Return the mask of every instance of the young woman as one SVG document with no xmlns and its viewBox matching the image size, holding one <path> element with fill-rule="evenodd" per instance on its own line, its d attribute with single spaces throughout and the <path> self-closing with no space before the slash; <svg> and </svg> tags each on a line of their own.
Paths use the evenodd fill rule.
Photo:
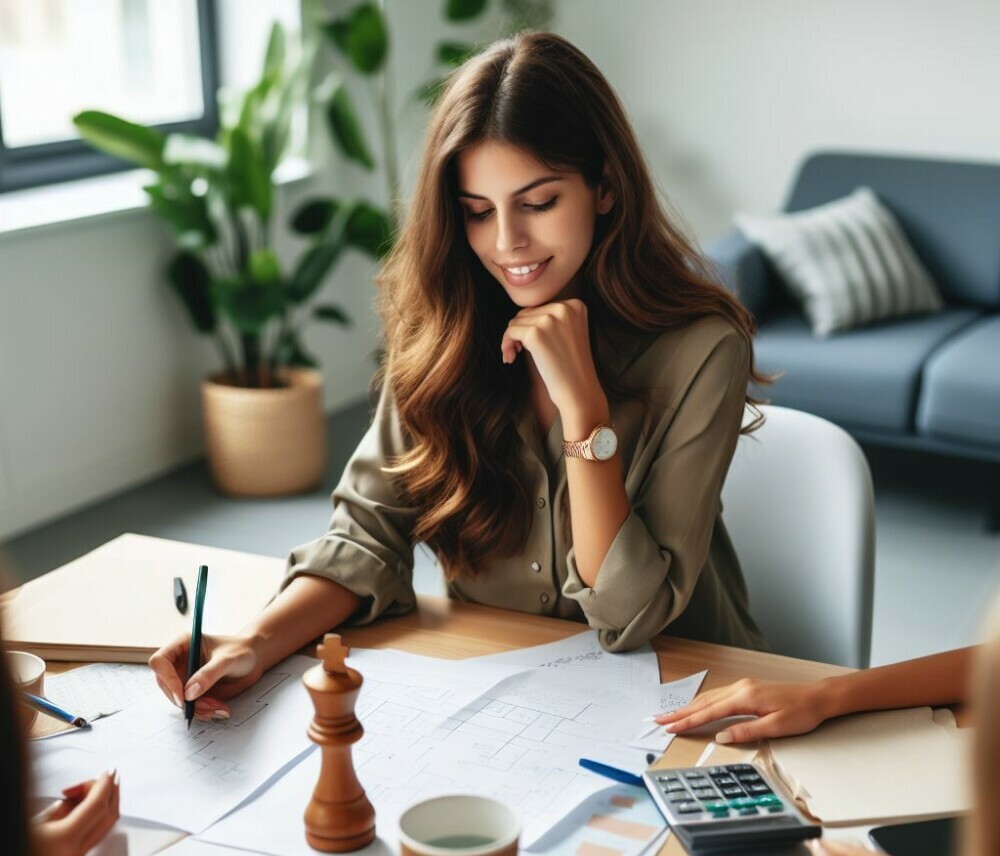
<svg viewBox="0 0 1000 856">
<path fill-rule="evenodd" d="M 434 550 L 444 568 L 451 597 L 483 604 L 590 622 L 608 651 L 628 651 L 662 631 L 744 647 L 760 647 L 739 565 L 720 518 L 720 491 L 741 428 L 749 379 L 762 380 L 753 368 L 751 316 L 717 284 L 703 259 L 662 210 L 630 124 L 608 82 L 583 54 L 555 34 L 528 33 L 495 44 L 457 70 L 434 112 L 408 218 L 379 282 L 387 357 L 377 414 L 333 494 L 334 513 L 328 534 L 293 551 L 282 592 L 238 638 L 205 638 L 206 665 L 193 676 L 186 675 L 187 635 L 163 647 L 149 660 L 165 693 L 177 703 L 196 698 L 198 716 L 227 716 L 225 700 L 254 682 L 263 670 L 330 628 L 412 610 L 413 545 L 422 540 Z"/>
</svg>

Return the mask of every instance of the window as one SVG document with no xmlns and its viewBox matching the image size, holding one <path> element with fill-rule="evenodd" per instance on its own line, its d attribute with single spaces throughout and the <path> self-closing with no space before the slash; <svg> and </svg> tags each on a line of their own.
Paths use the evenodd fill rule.
<svg viewBox="0 0 1000 856">
<path fill-rule="evenodd" d="M 129 168 L 126 164 L 95 151 L 77 137 L 71 117 L 85 109 L 103 110 L 143 124 L 154 125 L 165 132 L 182 131 L 213 137 L 217 127 L 215 96 L 218 81 L 213 0 L 0 0 L 0 192 Z"/>
</svg>

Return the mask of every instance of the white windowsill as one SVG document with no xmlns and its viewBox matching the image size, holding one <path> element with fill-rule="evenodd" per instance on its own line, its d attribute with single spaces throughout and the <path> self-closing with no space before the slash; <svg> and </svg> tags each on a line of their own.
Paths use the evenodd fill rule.
<svg viewBox="0 0 1000 856">
<path fill-rule="evenodd" d="M 89 221 L 147 208 L 148 199 L 142 187 L 153 180 L 155 174 L 146 170 L 133 170 L 48 186 L 28 189 L 0 195 L 0 240 L 13 235 L 81 221 Z M 305 158 L 288 158 L 280 164 L 275 175 L 277 185 L 290 184 L 310 177 L 313 173 L 312 165 Z"/>
</svg>

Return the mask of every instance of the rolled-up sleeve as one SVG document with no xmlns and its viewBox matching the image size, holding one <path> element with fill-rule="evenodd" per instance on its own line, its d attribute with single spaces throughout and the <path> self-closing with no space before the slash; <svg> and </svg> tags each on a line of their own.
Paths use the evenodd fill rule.
<svg viewBox="0 0 1000 856">
<path fill-rule="evenodd" d="M 573 549 L 569 549 L 563 595 L 577 601 L 606 649 L 619 652 L 637 647 L 662 631 L 686 609 L 707 560 L 715 521 L 719 515 L 721 489 L 739 437 L 750 364 L 750 347 L 741 335 L 732 329 L 720 339 L 694 371 L 678 402 L 664 410 L 651 435 L 659 440 L 650 445 L 650 455 L 639 464 L 646 470 L 631 501 L 631 510 L 601 564 L 594 589 L 587 586 L 579 575 Z"/>
<path fill-rule="evenodd" d="M 386 383 L 383 388 L 373 422 L 352 456 L 332 496 L 334 508 L 329 530 L 324 536 L 296 548 L 290 553 L 282 589 L 303 574 L 320 576 L 337 582 L 361 598 L 361 605 L 349 622 L 354 624 L 367 623 L 384 614 L 400 614 L 413 609 L 416 601 L 412 583 L 413 569 L 412 528 L 415 515 L 412 510 L 402 505 L 384 467 L 405 448 L 399 417 Z"/>
</svg>

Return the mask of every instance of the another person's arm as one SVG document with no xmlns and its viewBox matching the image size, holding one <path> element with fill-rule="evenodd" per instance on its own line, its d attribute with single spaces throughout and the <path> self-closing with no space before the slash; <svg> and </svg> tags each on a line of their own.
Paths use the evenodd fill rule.
<svg viewBox="0 0 1000 856">
<path fill-rule="evenodd" d="M 808 683 L 778 683 L 746 679 L 724 687 L 702 693 L 687 707 L 656 719 L 671 733 L 681 733 L 729 717 L 753 714 L 758 719 L 730 725 L 715 736 L 717 743 L 742 743 L 809 732 L 828 718 L 863 711 L 952 704 L 967 701 L 971 666 L 975 649 L 970 647 Z"/>
<path fill-rule="evenodd" d="M 83 856 L 99 843 L 116 823 L 119 817 L 119 786 L 117 774 L 112 770 L 95 779 L 63 790 L 64 799 L 54 804 L 33 821 L 32 834 L 36 851 L 47 856 Z"/>
</svg>

